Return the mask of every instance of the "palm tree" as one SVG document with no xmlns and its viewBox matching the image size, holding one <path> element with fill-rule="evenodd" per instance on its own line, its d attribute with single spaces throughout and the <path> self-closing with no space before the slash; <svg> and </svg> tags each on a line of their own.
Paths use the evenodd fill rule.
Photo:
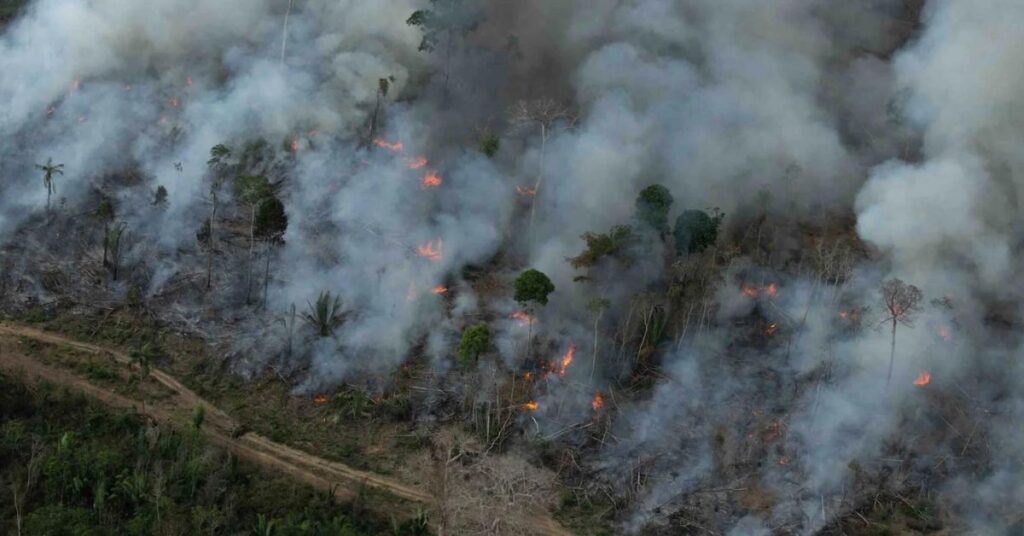
<svg viewBox="0 0 1024 536">
<path fill-rule="evenodd" d="M 327 337 L 331 335 L 336 327 L 337 327 L 343 322 L 342 305 L 342 301 L 340 296 L 332 296 L 331 291 L 324 291 L 320 293 L 315 305 L 311 303 L 308 304 L 309 311 L 303 315 L 303 319 L 315 329 L 320 337 Z"/>
<path fill-rule="evenodd" d="M 43 181 L 47 189 L 47 205 L 46 203 L 47 213 L 50 209 L 50 202 L 52 194 L 55 192 L 55 186 L 53 180 L 54 175 L 63 175 L 64 164 L 54 164 L 51 157 L 48 159 L 46 164 L 36 164 L 35 167 L 44 173 Z"/>
</svg>

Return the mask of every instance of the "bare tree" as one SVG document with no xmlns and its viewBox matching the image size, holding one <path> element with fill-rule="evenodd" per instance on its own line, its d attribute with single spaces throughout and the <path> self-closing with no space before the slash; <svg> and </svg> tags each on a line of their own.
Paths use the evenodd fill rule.
<svg viewBox="0 0 1024 536">
<path fill-rule="evenodd" d="M 912 327 L 915 314 L 920 311 L 920 303 L 923 297 L 922 292 L 917 287 L 907 284 L 899 279 L 891 279 L 883 283 L 880 290 L 883 307 L 888 317 L 882 320 L 880 324 L 891 323 L 891 347 L 890 360 L 887 377 L 887 387 L 891 381 L 895 352 L 897 324 L 902 324 L 908 327 Z"/>
<path fill-rule="evenodd" d="M 510 120 L 513 125 L 523 128 L 530 126 L 536 126 L 540 128 L 541 142 L 539 162 L 535 183 L 531 191 L 532 195 L 529 228 L 529 242 L 532 249 L 533 242 L 533 228 L 537 198 L 540 194 L 540 189 L 543 183 L 546 146 L 553 127 L 560 122 L 566 122 L 570 125 L 576 120 L 568 108 L 549 97 L 530 101 L 519 101 L 509 112 Z"/>
<path fill-rule="evenodd" d="M 25 467 L 24 482 L 16 475 L 11 484 L 12 498 L 16 516 L 16 527 L 18 536 L 22 535 L 23 512 L 25 501 L 37 479 L 39 473 L 40 465 L 43 459 L 42 453 L 43 449 L 39 443 L 33 442 L 30 452 L 30 456 Z"/>
<path fill-rule="evenodd" d="M 49 158 L 46 164 L 36 164 L 35 167 L 43 172 L 43 177 L 44 185 L 47 190 L 47 198 L 46 209 L 48 213 L 50 210 L 50 202 L 52 194 L 56 191 L 54 180 L 53 179 L 55 175 L 64 175 L 64 164 L 54 164 L 52 158 Z"/>
<path fill-rule="evenodd" d="M 209 188 L 211 203 L 211 209 L 208 222 L 208 252 L 206 286 L 207 290 L 212 289 L 212 280 L 213 258 L 216 246 L 215 237 L 215 222 L 218 206 L 218 194 L 223 182 L 223 174 L 229 166 L 227 160 L 231 154 L 231 149 L 221 143 L 212 148 L 210 153 L 211 157 L 207 163 L 209 170 Z"/>
</svg>

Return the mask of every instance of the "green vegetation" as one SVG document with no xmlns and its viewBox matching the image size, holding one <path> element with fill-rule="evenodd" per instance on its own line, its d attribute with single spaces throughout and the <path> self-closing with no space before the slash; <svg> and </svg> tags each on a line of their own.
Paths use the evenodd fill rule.
<svg viewBox="0 0 1024 536">
<path fill-rule="evenodd" d="M 331 291 L 322 291 L 318 297 L 315 305 L 311 303 L 308 304 L 308 311 L 303 315 L 303 319 L 316 330 L 319 337 L 327 337 L 333 334 L 334 329 L 338 327 L 343 321 L 342 306 L 342 301 L 340 296 L 332 296 Z"/>
<path fill-rule="evenodd" d="M 489 158 L 492 158 L 496 155 L 500 148 L 500 138 L 492 132 L 486 132 L 483 136 L 480 142 L 480 151 Z"/>
<path fill-rule="evenodd" d="M 636 200 L 636 217 L 638 221 L 663 234 L 668 233 L 668 215 L 674 200 L 668 189 L 658 183 L 644 188 L 639 194 Z"/>
<path fill-rule="evenodd" d="M 698 253 L 711 246 L 717 241 L 719 229 L 724 215 L 715 208 L 710 215 L 706 212 L 699 210 L 686 210 L 676 220 L 674 230 L 677 254 L 682 255 L 693 253 Z"/>
<path fill-rule="evenodd" d="M 397 525 L 356 520 L 349 508 L 336 505 L 331 493 L 319 492 L 270 475 L 259 474 L 230 454 L 206 444 L 198 432 L 177 433 L 151 424 L 136 414 L 114 414 L 87 399 L 42 384 L 32 391 L 13 379 L 0 374 L 0 532 L 6 534 L 59 535 L 248 534 L 262 526 L 276 536 L 295 534 L 357 536 L 368 534 L 425 535 L 422 518 Z"/>
<path fill-rule="evenodd" d="M 535 269 L 528 269 L 521 274 L 514 282 L 514 299 L 523 304 L 528 304 L 532 302 L 545 306 L 548 302 L 548 295 L 556 289 L 553 284 L 546 274 Z"/>
<path fill-rule="evenodd" d="M 490 343 L 490 332 L 486 323 L 479 323 L 465 330 L 461 339 L 458 351 L 458 363 L 464 368 L 469 368 L 475 364 L 477 359 L 480 354 L 486 351 Z"/>
<path fill-rule="evenodd" d="M 580 237 L 587 243 L 587 248 L 577 256 L 567 259 L 574 268 L 589 268 L 595 266 L 604 257 L 615 257 L 629 264 L 629 258 L 624 255 L 626 248 L 635 238 L 631 227 L 626 225 L 618 225 L 611 228 L 608 233 L 585 233 Z"/>
</svg>

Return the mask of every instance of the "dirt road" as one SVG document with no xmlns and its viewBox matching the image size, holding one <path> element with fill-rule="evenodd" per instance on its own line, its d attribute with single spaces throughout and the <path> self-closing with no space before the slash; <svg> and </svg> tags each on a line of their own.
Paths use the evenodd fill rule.
<svg viewBox="0 0 1024 536">
<path fill-rule="evenodd" d="M 152 367 L 148 376 L 173 394 L 144 404 L 89 382 L 67 370 L 42 363 L 9 347 L 0 350 L 0 370 L 23 371 L 30 380 L 43 380 L 65 386 L 119 409 L 135 409 L 158 421 L 176 426 L 188 425 L 194 408 L 201 405 L 205 408 L 206 416 L 202 429 L 208 440 L 247 461 L 278 472 L 319 489 L 333 489 L 338 499 L 344 501 L 353 499 L 364 486 L 381 490 L 412 503 L 430 505 L 434 498 L 426 492 L 381 475 L 355 469 L 340 463 L 321 458 L 250 432 L 236 435 L 239 425 L 229 415 L 200 397 L 167 373 Z M 25 326 L 0 323 L 0 337 L 21 337 L 95 354 L 107 355 L 126 367 L 132 366 L 130 356 L 116 350 L 78 341 L 59 335 Z M 531 522 L 538 535 L 572 536 L 548 516 L 539 516 Z"/>
</svg>

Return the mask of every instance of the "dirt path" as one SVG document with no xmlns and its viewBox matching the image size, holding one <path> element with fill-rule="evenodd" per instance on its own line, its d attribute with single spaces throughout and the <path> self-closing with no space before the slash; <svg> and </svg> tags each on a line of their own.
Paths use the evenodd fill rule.
<svg viewBox="0 0 1024 536">
<path fill-rule="evenodd" d="M 427 505 L 433 503 L 433 495 L 384 476 L 352 468 L 340 463 L 324 459 L 276 442 L 252 432 L 236 435 L 240 425 L 226 413 L 200 397 L 170 375 L 156 368 L 150 368 L 149 377 L 174 394 L 145 404 L 93 384 L 64 369 L 48 365 L 16 351 L 0 351 L 0 370 L 22 371 L 31 379 L 41 379 L 71 388 L 115 408 L 139 411 L 158 421 L 176 426 L 188 425 L 194 408 L 201 405 L 207 411 L 202 430 L 209 441 L 254 464 L 277 471 L 319 489 L 333 490 L 338 500 L 351 501 L 364 486 L 384 491 L 407 501 Z M 128 354 L 112 349 L 78 341 L 56 334 L 24 326 L 0 323 L 0 336 L 23 337 L 50 344 L 68 347 L 84 352 L 109 356 L 122 365 L 132 366 Z M 547 515 L 534 518 L 531 524 L 539 535 L 572 536 Z"/>
</svg>

